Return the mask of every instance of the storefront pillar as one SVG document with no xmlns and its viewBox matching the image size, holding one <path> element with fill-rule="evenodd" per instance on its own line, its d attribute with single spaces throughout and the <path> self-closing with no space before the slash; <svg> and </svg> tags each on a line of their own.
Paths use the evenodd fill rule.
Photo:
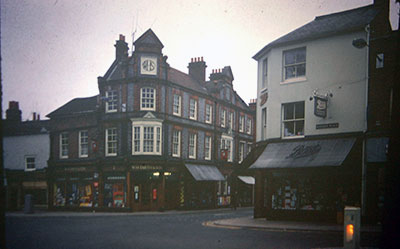
<svg viewBox="0 0 400 249">
<path fill-rule="evenodd" d="M 159 191 L 159 207 L 160 211 L 164 211 L 165 209 L 165 183 L 166 177 L 164 173 L 162 171 L 162 180 L 161 185 Z"/>
<path fill-rule="evenodd" d="M 254 218 L 265 218 L 266 216 L 266 210 L 264 210 L 264 183 L 265 173 L 261 171 L 257 171 L 255 175 L 255 192 L 254 211 Z"/>
<path fill-rule="evenodd" d="M 99 184 L 99 194 L 98 198 L 99 202 L 98 205 L 100 208 L 104 207 L 104 176 L 103 171 L 100 171 L 99 174 L 99 180 L 98 178 Z"/>
<path fill-rule="evenodd" d="M 127 193 L 127 206 L 129 209 L 130 207 L 132 211 L 134 209 L 132 209 L 131 192 L 131 173 L 129 170 L 126 174 Z"/>
</svg>

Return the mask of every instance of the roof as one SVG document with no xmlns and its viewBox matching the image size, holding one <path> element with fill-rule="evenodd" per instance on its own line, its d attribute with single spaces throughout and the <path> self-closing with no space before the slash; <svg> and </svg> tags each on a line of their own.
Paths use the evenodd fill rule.
<svg viewBox="0 0 400 249">
<path fill-rule="evenodd" d="M 12 122 L 5 120 L 3 120 L 3 131 L 2 135 L 5 137 L 10 136 L 34 135 L 41 134 L 46 134 L 48 133 L 50 124 L 49 125 L 50 120 L 39 120 L 20 122 Z"/>
<path fill-rule="evenodd" d="M 146 44 L 152 46 L 157 46 L 161 48 L 165 47 L 164 46 L 156 35 L 152 30 L 153 29 L 148 29 L 145 33 L 140 36 L 134 43 L 135 46 L 142 44 Z"/>
<path fill-rule="evenodd" d="M 47 115 L 47 117 L 51 117 L 63 115 L 86 113 L 94 112 L 97 108 L 97 101 L 98 95 L 96 95 L 96 96 L 84 98 L 76 98 Z"/>
<path fill-rule="evenodd" d="M 176 69 L 170 67 L 168 70 L 168 79 L 169 81 L 184 87 L 187 88 L 206 94 L 208 93 L 205 87 L 204 87 L 196 80 L 187 74 L 180 71 Z"/>
<path fill-rule="evenodd" d="M 253 56 L 253 59 L 258 59 L 273 47 L 290 43 L 304 41 L 338 34 L 339 33 L 344 33 L 362 29 L 372 21 L 378 13 L 379 9 L 375 8 L 374 5 L 370 5 L 358 8 L 317 17 L 312 21 L 289 33 L 273 41 L 260 50 L 257 54 Z"/>
</svg>

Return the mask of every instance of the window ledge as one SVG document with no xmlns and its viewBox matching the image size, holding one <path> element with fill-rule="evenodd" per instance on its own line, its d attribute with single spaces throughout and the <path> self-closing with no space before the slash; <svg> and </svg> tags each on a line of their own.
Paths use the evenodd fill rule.
<svg viewBox="0 0 400 249">
<path fill-rule="evenodd" d="M 116 113 L 117 111 L 117 109 L 113 110 L 106 110 L 105 113 Z"/>
<path fill-rule="evenodd" d="M 307 81 L 307 78 L 305 77 L 298 77 L 296 78 L 292 78 L 285 80 L 279 83 L 281 84 L 281 85 L 293 83 L 298 83 Z"/>
</svg>

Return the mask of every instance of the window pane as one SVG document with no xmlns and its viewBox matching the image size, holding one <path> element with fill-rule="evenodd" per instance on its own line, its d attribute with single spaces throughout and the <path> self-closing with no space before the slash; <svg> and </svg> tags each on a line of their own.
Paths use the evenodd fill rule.
<svg viewBox="0 0 400 249">
<path fill-rule="evenodd" d="M 305 76 L 305 69 L 306 71 L 305 66 L 305 64 L 299 64 L 301 65 L 297 65 L 296 68 L 296 77 Z"/>
<path fill-rule="evenodd" d="M 285 138 L 287 136 L 294 136 L 295 132 L 294 131 L 294 122 L 285 122 L 284 125 L 284 134 Z"/>
<path fill-rule="evenodd" d="M 285 65 L 287 65 L 294 64 L 295 62 L 295 55 L 294 51 L 287 51 L 287 53 L 286 51 L 284 55 L 285 57 Z"/>
<path fill-rule="evenodd" d="M 289 120 L 294 119 L 294 105 L 292 104 L 285 104 L 284 107 L 284 120 Z"/>
<path fill-rule="evenodd" d="M 143 152 L 153 152 L 154 144 L 154 128 L 152 127 L 144 127 L 143 140 Z"/>
<path fill-rule="evenodd" d="M 140 127 L 134 127 L 134 152 L 140 152 Z"/>
<path fill-rule="evenodd" d="M 296 121 L 295 124 L 295 134 L 298 136 L 304 135 L 304 121 Z"/>
<path fill-rule="evenodd" d="M 295 103 L 295 117 L 296 119 L 303 118 L 304 118 L 304 102 L 298 102 L 300 103 Z"/>
<path fill-rule="evenodd" d="M 296 50 L 296 63 L 298 63 L 305 62 L 306 60 L 306 51 L 303 47 L 302 49 Z"/>
</svg>

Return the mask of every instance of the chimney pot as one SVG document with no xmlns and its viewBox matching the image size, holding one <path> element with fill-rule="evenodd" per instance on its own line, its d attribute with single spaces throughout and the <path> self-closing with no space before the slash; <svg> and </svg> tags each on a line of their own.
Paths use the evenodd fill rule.
<svg viewBox="0 0 400 249">
<path fill-rule="evenodd" d="M 193 63 L 193 58 L 191 58 L 191 62 Z"/>
<path fill-rule="evenodd" d="M 37 114 L 37 120 L 41 121 L 40 120 L 40 114 Z"/>
<path fill-rule="evenodd" d="M 124 41 L 125 41 L 125 36 L 121 34 L 119 36 L 119 40 Z"/>
<path fill-rule="evenodd" d="M 201 61 L 203 62 L 203 57 L 201 57 Z"/>
<path fill-rule="evenodd" d="M 36 119 L 36 112 L 33 112 L 33 121 L 37 120 Z"/>
</svg>

